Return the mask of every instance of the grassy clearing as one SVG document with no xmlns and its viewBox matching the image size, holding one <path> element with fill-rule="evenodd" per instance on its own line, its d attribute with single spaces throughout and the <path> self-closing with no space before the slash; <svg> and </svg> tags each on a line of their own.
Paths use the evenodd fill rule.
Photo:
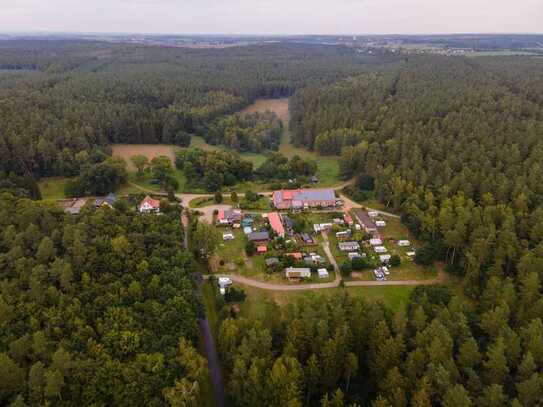
<svg viewBox="0 0 543 407">
<path fill-rule="evenodd" d="M 137 170 L 131 161 L 132 156 L 140 154 L 146 156 L 150 161 L 154 158 L 160 156 L 166 156 L 175 163 L 175 152 L 179 147 L 172 145 L 150 144 L 114 144 L 112 146 L 113 156 L 122 158 L 126 161 L 128 170 L 131 171 Z"/>
<path fill-rule="evenodd" d="M 190 148 L 197 148 L 201 149 L 205 151 L 234 151 L 223 146 L 217 145 L 211 145 L 206 142 L 202 137 L 198 136 L 192 136 L 191 141 Z M 264 154 L 249 152 L 240 152 L 239 154 L 242 159 L 249 161 L 253 163 L 254 168 L 258 168 L 266 159 Z"/>
<path fill-rule="evenodd" d="M 64 189 L 65 185 L 69 178 L 59 177 L 50 177 L 48 178 L 43 178 L 38 182 L 38 186 L 40 190 L 43 200 L 55 200 L 67 198 L 64 193 Z"/>
<path fill-rule="evenodd" d="M 247 299 L 241 306 L 241 314 L 248 317 L 256 317 L 263 316 L 269 302 L 274 302 L 282 306 L 299 298 L 311 296 L 323 298 L 331 296 L 336 296 L 341 290 L 345 290 L 350 295 L 362 298 L 371 302 L 381 301 L 393 311 L 405 313 L 413 287 L 354 287 L 323 289 L 315 291 L 274 291 L 264 290 L 249 286 L 239 285 L 244 290 L 247 295 Z"/>
</svg>

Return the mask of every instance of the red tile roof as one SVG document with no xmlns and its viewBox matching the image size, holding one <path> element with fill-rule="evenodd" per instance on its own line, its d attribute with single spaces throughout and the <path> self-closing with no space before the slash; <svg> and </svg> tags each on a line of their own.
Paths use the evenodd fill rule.
<svg viewBox="0 0 543 407">
<path fill-rule="evenodd" d="M 296 252 L 292 253 L 286 253 L 285 256 L 293 257 L 294 258 L 298 260 L 300 260 L 304 257 L 303 256 L 301 252 Z"/>
<path fill-rule="evenodd" d="M 257 252 L 259 253 L 263 253 L 267 252 L 267 246 L 258 246 L 257 248 Z"/>
<path fill-rule="evenodd" d="M 285 232 L 285 230 L 280 216 L 278 212 L 268 213 L 268 219 L 273 230 L 280 236 L 284 236 Z"/>
<path fill-rule="evenodd" d="M 157 209 L 161 208 L 160 207 L 160 201 L 152 198 L 150 196 L 146 196 L 142 202 L 140 203 L 140 207 L 144 205 L 145 203 L 149 204 L 152 208 Z"/>
</svg>

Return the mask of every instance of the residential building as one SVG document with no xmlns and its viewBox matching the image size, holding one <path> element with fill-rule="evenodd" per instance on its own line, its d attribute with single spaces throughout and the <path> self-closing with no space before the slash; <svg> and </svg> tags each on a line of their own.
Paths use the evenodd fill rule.
<svg viewBox="0 0 543 407">
<path fill-rule="evenodd" d="M 280 237 L 285 237 L 285 231 L 282 220 L 281 215 L 277 212 L 273 212 L 268 214 L 268 220 L 273 231 Z"/>
<path fill-rule="evenodd" d="M 266 245 L 261 245 L 257 246 L 257 253 L 262 254 L 262 253 L 266 253 L 268 249 Z"/>
<path fill-rule="evenodd" d="M 374 249 L 375 252 L 377 253 L 384 254 L 382 253 L 387 253 L 387 248 L 384 246 L 375 246 Z"/>
<path fill-rule="evenodd" d="M 336 199 L 334 189 L 298 189 L 296 190 L 281 190 L 273 192 L 273 204 L 278 209 L 299 209 L 321 207 L 336 207 Z"/>
<path fill-rule="evenodd" d="M 62 207 L 65 212 L 71 215 L 78 215 L 86 204 L 88 199 L 84 198 L 77 198 L 75 199 L 58 201 L 57 204 L 61 207 Z"/>
<path fill-rule="evenodd" d="M 303 254 L 300 252 L 294 252 L 292 253 L 286 253 L 285 256 L 294 258 L 296 260 L 301 260 L 303 258 Z"/>
<path fill-rule="evenodd" d="M 386 222 L 382 220 L 378 220 L 374 222 L 377 227 L 384 227 L 386 226 Z"/>
<path fill-rule="evenodd" d="M 310 278 L 311 276 L 311 272 L 310 268 L 298 268 L 290 267 L 285 269 L 285 274 L 286 278 L 291 279 L 297 279 Z"/>
<path fill-rule="evenodd" d="M 229 225 L 234 223 L 238 223 L 240 222 L 242 217 L 242 213 L 241 210 L 237 209 L 220 209 L 218 212 L 217 219 L 217 223 L 221 225 Z"/>
<path fill-rule="evenodd" d="M 371 246 L 381 246 L 383 243 L 381 239 L 375 238 L 373 238 L 369 240 Z"/>
<path fill-rule="evenodd" d="M 346 231 L 341 231 L 336 233 L 336 238 L 342 240 L 349 239 L 351 236 L 351 231 L 349 230 L 344 230 Z"/>
<path fill-rule="evenodd" d="M 160 201 L 152 198 L 150 196 L 146 196 L 139 206 L 138 209 L 140 213 L 159 213 L 160 211 Z"/>
<path fill-rule="evenodd" d="M 256 243 L 259 242 L 265 242 L 269 241 L 269 233 L 266 231 L 263 231 L 259 232 L 253 232 L 246 236 L 251 241 Z"/>
<path fill-rule="evenodd" d="M 385 264 L 389 262 L 391 258 L 391 255 L 387 254 L 384 254 L 379 256 L 380 261 Z"/>
<path fill-rule="evenodd" d="M 317 270 L 318 274 L 318 277 L 321 279 L 329 278 L 329 274 L 328 270 L 324 268 L 321 268 Z"/>
<path fill-rule="evenodd" d="M 377 226 L 374 221 L 365 210 L 359 209 L 354 209 L 353 212 L 358 221 L 364 230 L 368 233 L 372 235 L 377 233 Z"/>
<path fill-rule="evenodd" d="M 105 206 L 112 208 L 116 200 L 116 198 L 115 194 L 111 193 L 104 197 L 98 197 L 95 199 L 94 206 L 95 208 L 99 208 Z"/>
<path fill-rule="evenodd" d="M 411 244 L 409 240 L 399 240 L 397 243 L 398 246 L 403 247 L 409 247 Z"/>
<path fill-rule="evenodd" d="M 350 242 L 342 242 L 338 243 L 338 246 L 341 251 L 351 252 L 356 251 L 360 249 L 360 246 L 358 242 L 354 241 Z"/>
</svg>

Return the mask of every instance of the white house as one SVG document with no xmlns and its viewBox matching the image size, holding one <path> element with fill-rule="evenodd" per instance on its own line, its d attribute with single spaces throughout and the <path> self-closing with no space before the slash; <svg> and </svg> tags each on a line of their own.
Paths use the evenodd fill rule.
<svg viewBox="0 0 543 407">
<path fill-rule="evenodd" d="M 285 269 L 285 276 L 290 279 L 295 279 L 310 278 L 311 276 L 311 272 L 310 268 L 298 268 L 290 267 Z"/>
<path fill-rule="evenodd" d="M 381 262 L 385 264 L 389 262 L 391 257 L 391 255 L 387 254 L 383 255 L 380 255 L 379 258 Z"/>
<path fill-rule="evenodd" d="M 358 242 L 340 242 L 338 245 L 339 249 L 342 251 L 351 252 L 356 251 L 360 249 L 360 246 Z"/>
<path fill-rule="evenodd" d="M 318 275 L 320 279 L 328 278 L 329 277 L 329 273 L 326 268 L 321 268 L 316 271 L 318 271 Z"/>
<path fill-rule="evenodd" d="M 387 253 L 387 248 L 384 246 L 375 246 L 374 249 L 375 252 L 378 253 Z"/>
<path fill-rule="evenodd" d="M 386 226 L 386 222 L 382 220 L 379 220 L 375 221 L 376 226 L 379 227 L 384 227 Z"/>
<path fill-rule="evenodd" d="M 139 206 L 138 209 L 140 213 L 159 213 L 160 211 L 160 201 L 152 198 L 150 196 L 146 196 Z"/>
<path fill-rule="evenodd" d="M 348 257 L 351 261 L 352 260 L 356 258 L 360 258 L 365 257 L 365 252 L 363 257 L 359 252 L 350 252 L 349 254 L 348 252 Z"/>
<path fill-rule="evenodd" d="M 369 240 L 370 244 L 370 245 L 375 246 L 381 246 L 383 243 L 381 239 L 375 238 L 373 238 Z"/>
<path fill-rule="evenodd" d="M 218 284 L 220 291 L 220 292 L 223 296 L 226 292 L 226 289 L 231 285 L 233 284 L 232 280 L 230 278 L 226 277 L 219 277 L 218 280 Z"/>
<path fill-rule="evenodd" d="M 372 218 L 374 218 L 378 216 L 379 215 L 378 212 L 374 211 L 368 211 L 368 216 Z"/>
<path fill-rule="evenodd" d="M 416 253 L 415 251 L 410 251 L 405 254 L 410 257 L 415 257 Z"/>
<path fill-rule="evenodd" d="M 408 240 L 400 240 L 397 242 L 398 246 L 403 247 L 409 247 L 410 245 L 410 241 Z"/>
</svg>

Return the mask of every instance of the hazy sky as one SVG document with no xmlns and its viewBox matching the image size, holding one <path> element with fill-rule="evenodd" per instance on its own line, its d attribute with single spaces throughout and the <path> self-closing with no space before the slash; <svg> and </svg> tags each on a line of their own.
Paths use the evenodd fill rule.
<svg viewBox="0 0 543 407">
<path fill-rule="evenodd" d="M 419 33 L 486 32 L 543 32 L 543 0 L 0 0 L 0 31 L 57 31 L 102 32 L 266 34 L 278 34 Z"/>
</svg>

